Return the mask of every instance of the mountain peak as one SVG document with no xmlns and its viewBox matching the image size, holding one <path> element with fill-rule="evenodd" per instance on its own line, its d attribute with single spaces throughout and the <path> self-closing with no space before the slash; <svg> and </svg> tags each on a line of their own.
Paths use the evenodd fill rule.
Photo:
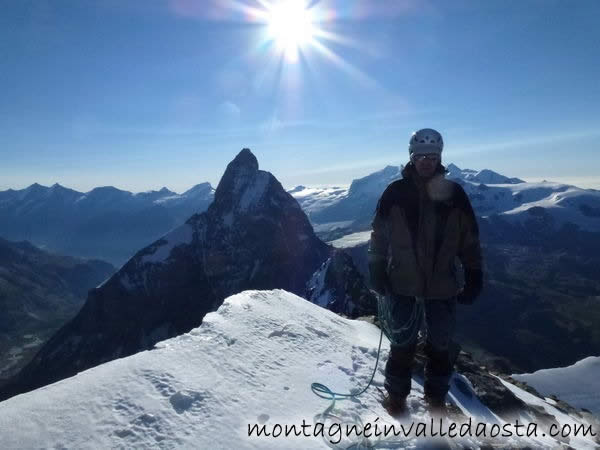
<svg viewBox="0 0 600 450">
<path fill-rule="evenodd" d="M 158 341 L 188 331 L 201 323 L 203 317 L 231 294 L 246 289 L 284 289 L 302 295 L 305 291 L 307 281 L 329 255 L 331 248 L 316 237 L 308 219 L 294 198 L 284 190 L 280 183 L 271 173 L 258 169 L 258 162 L 249 150 L 243 150 L 228 166 L 219 184 L 213 201 L 205 212 L 192 215 L 186 222 L 139 251 L 106 282 L 89 292 L 87 301 L 76 317 L 61 329 L 61 337 L 53 341 L 57 348 L 64 348 L 64 342 L 72 342 L 71 336 L 78 336 L 79 341 L 64 352 L 49 347 L 25 368 L 27 375 L 20 376 L 10 388 L 1 387 L 0 394 L 26 390 L 72 375 L 102 362 L 150 348 Z M 137 311 L 135 327 L 123 317 L 129 317 L 130 311 Z"/>
<path fill-rule="evenodd" d="M 254 155 L 249 148 L 243 148 L 238 154 L 228 165 L 227 170 L 231 168 L 235 168 L 252 171 L 254 172 L 258 170 L 258 163 L 257 159 Z"/>
<path fill-rule="evenodd" d="M 258 172 L 258 162 L 256 157 L 248 148 L 244 148 L 238 154 L 228 165 L 217 187 L 215 194 L 215 203 L 232 195 L 236 196 L 254 179 Z"/>
<path fill-rule="evenodd" d="M 56 191 L 70 191 L 71 189 L 65 187 L 58 183 L 54 183 L 50 188 L 51 190 Z"/>
<path fill-rule="evenodd" d="M 306 186 L 302 185 L 299 185 L 287 191 L 291 194 L 295 193 L 300 192 L 305 189 L 306 189 Z"/>
<path fill-rule="evenodd" d="M 41 185 L 37 183 L 34 183 L 29 186 L 21 191 L 20 195 L 22 199 L 26 198 L 31 200 L 31 199 L 35 198 L 39 199 L 43 196 L 45 196 L 49 189 L 48 187 Z"/>
<path fill-rule="evenodd" d="M 47 189 L 47 187 L 39 184 L 40 183 L 35 182 L 26 188 L 26 190 L 31 190 L 38 189 L 36 190 L 43 189 Z"/>
<path fill-rule="evenodd" d="M 391 182 L 402 177 L 401 173 L 402 167 L 387 165 L 384 169 L 370 174 L 364 177 L 358 179 L 354 179 L 351 184 L 349 190 L 349 196 L 357 195 L 362 195 L 366 193 L 375 193 L 380 194 L 385 188 Z"/>
<path fill-rule="evenodd" d="M 210 194 L 213 189 L 210 183 L 208 182 L 204 182 L 195 185 L 186 191 L 182 194 L 183 196 L 194 195 L 206 195 Z"/>
</svg>

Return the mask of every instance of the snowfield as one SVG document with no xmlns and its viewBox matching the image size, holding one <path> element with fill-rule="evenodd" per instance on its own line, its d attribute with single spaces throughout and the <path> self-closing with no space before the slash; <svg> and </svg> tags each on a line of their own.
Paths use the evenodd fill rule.
<svg viewBox="0 0 600 450">
<path fill-rule="evenodd" d="M 338 420 L 377 424 L 381 431 L 385 425 L 400 425 L 381 408 L 379 390 L 383 383 L 383 365 L 379 366 L 372 386 L 358 398 L 336 402 L 330 416 L 318 418 L 332 402 L 312 394 L 310 384 L 319 381 L 338 393 L 361 389 L 369 382 L 375 364 L 380 331 L 370 323 L 346 319 L 285 291 L 247 291 L 228 297 L 217 311 L 207 314 L 202 325 L 188 333 L 159 343 L 155 349 L 110 362 L 54 384 L 0 403 L 0 448 L 218 448 L 347 448 L 362 441 L 355 436 L 338 435 L 333 425 Z M 473 420 L 483 420 L 490 425 L 504 423 L 466 390 L 470 384 L 462 375 L 454 375 L 450 399 Z M 422 404 L 422 380 L 414 379 L 409 403 L 412 421 L 431 422 Z M 277 430 L 277 424 L 303 426 L 309 436 L 248 436 L 249 426 L 264 427 L 269 434 Z M 501 446 L 554 447 L 558 443 L 549 437 L 517 441 L 514 437 L 496 441 Z M 379 448 L 422 447 L 423 437 L 389 437 L 390 443 L 378 442 Z M 565 417 L 551 405 L 515 387 L 515 391 L 522 399 L 543 403 L 546 412 Z M 479 447 L 479 438 L 451 439 L 447 448 L 464 446 Z M 596 448 L 592 440 L 570 440 L 576 448 Z M 325 437 L 313 434 L 319 419 L 324 423 Z M 381 358 L 386 361 L 389 345 L 384 337 Z M 373 446 L 384 436 L 370 440 Z"/>
<path fill-rule="evenodd" d="M 349 186 L 327 186 L 323 187 L 319 186 L 312 186 L 308 187 L 302 186 L 296 186 L 296 187 L 287 191 L 289 193 L 295 198 L 309 217 L 312 213 L 317 212 L 330 206 L 338 202 L 342 199 L 347 197 Z"/>
<path fill-rule="evenodd" d="M 525 382 L 533 387 L 541 394 L 549 396 L 554 395 L 574 406 L 587 409 L 600 417 L 600 356 L 590 356 L 568 367 L 564 367 L 539 370 L 531 374 L 516 374 L 511 376 L 515 379 Z"/>
<path fill-rule="evenodd" d="M 338 239 L 328 242 L 331 245 L 336 248 L 351 248 L 356 246 L 363 245 L 369 242 L 371 235 L 372 230 L 368 230 L 370 231 L 358 232 L 349 234 L 342 237 Z"/>
</svg>

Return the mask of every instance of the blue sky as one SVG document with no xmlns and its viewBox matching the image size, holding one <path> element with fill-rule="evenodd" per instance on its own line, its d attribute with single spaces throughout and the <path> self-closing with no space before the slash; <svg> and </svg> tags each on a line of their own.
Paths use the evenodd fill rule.
<svg viewBox="0 0 600 450">
<path fill-rule="evenodd" d="M 600 2 L 593 0 L 424 1 L 420 0 L 306 0 L 318 35 L 300 48 L 296 59 L 282 55 L 277 38 L 269 35 L 268 8 L 275 0 L 2 0 L 0 19 L 0 189 L 23 188 L 34 182 L 49 185 L 56 183 L 82 191 L 106 184 L 137 192 L 166 186 L 179 193 L 204 180 L 216 186 L 228 162 L 244 147 L 252 148 L 262 169 L 272 172 L 288 189 L 298 184 L 344 184 L 390 164 L 397 165 L 407 162 L 407 142 L 414 129 L 436 127 L 445 137 L 444 162 L 475 169 L 485 168 L 530 180 L 549 179 L 600 189 L 600 26 Z"/>
</svg>

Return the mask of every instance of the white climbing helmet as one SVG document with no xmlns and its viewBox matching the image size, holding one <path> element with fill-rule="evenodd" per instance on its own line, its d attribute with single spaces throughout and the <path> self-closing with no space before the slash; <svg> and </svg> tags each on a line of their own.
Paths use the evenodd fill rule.
<svg viewBox="0 0 600 450">
<path fill-rule="evenodd" d="M 409 144 L 409 155 L 435 153 L 441 155 L 443 148 L 443 140 L 441 134 L 436 130 L 428 128 L 424 128 L 417 131 L 412 134 Z"/>
</svg>

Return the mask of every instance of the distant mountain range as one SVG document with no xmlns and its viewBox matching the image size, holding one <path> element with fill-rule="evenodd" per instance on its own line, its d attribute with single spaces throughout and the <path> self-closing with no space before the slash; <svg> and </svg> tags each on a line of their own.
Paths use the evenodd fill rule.
<svg viewBox="0 0 600 450">
<path fill-rule="evenodd" d="M 112 187 L 98 187 L 84 194 L 57 184 L 47 188 L 36 183 L 25 189 L 0 191 L 0 236 L 13 240 L 28 240 L 37 246 L 54 252 L 89 258 L 101 258 L 119 267 L 138 250 L 183 223 L 193 214 L 205 211 L 214 198 L 214 190 L 209 183 L 202 183 L 179 195 L 166 188 L 135 194 Z M 488 169 L 480 170 L 462 169 L 449 163 L 447 177 L 461 183 L 469 195 L 479 217 L 499 216 L 503 220 L 518 224 L 533 220 L 554 228 L 570 223 L 586 231 L 600 231 L 600 191 L 551 182 L 527 183 L 517 178 L 510 178 Z M 381 170 L 353 181 L 349 187 L 329 187 L 323 188 L 298 186 L 288 191 L 299 203 L 319 235 L 328 241 L 353 232 L 369 230 L 377 199 L 388 184 L 401 177 L 402 166 L 387 166 Z"/>
<path fill-rule="evenodd" d="M 454 179 L 460 179 L 474 183 L 481 184 L 479 183 L 488 184 L 517 184 L 524 183 L 526 182 L 518 178 L 510 178 L 488 169 L 485 169 L 478 171 L 470 169 L 461 169 L 451 162 L 446 168 L 448 172 L 447 178 Z"/>
<path fill-rule="evenodd" d="M 27 242 L 12 242 L 0 238 L 0 383 L 20 370 L 51 335 L 78 312 L 83 304 L 89 290 L 110 276 L 116 270 L 113 266 L 103 261 L 93 260 L 88 261 L 66 256 L 55 255 L 39 249 Z"/>
<path fill-rule="evenodd" d="M 366 311 L 364 300 L 369 295 L 362 284 L 367 273 L 366 254 L 370 225 L 378 198 L 389 183 L 401 176 L 401 167 L 390 166 L 353 182 L 350 187 L 309 188 L 300 185 L 286 193 L 271 174 L 258 170 L 253 154 L 242 151 L 227 169 L 215 193 L 207 182 L 180 196 L 165 189 L 136 195 L 112 188 L 98 188 L 85 195 L 56 185 L 48 189 L 35 185 L 23 191 L 0 192 L 0 206 L 21 221 L 21 233 L 44 230 L 35 220 L 42 220 L 65 245 L 73 247 L 69 234 L 73 232 L 80 248 L 97 249 L 100 243 L 139 249 L 113 277 L 91 293 L 80 317 L 56 335 L 32 366 L 27 383 L 45 372 L 47 382 L 104 361 L 151 347 L 153 343 L 196 326 L 207 311 L 214 310 L 225 296 L 246 289 L 285 288 L 325 307 L 350 316 Z M 450 164 L 448 177 L 462 185 L 470 197 L 479 220 L 486 265 L 486 283 L 481 299 L 472 308 L 465 308 L 459 318 L 461 342 L 480 359 L 507 373 L 570 364 L 600 350 L 600 303 L 600 192 L 552 182 L 528 183 L 487 170 L 473 171 Z M 353 258 L 349 261 L 342 253 L 333 254 L 316 236 L 337 246 Z M 184 212 L 203 203 L 210 204 L 206 213 L 192 213 L 186 221 Z M 134 248 L 141 240 L 136 229 L 149 240 L 150 230 L 160 234 L 154 240 Z M 87 234 L 75 233 L 70 221 L 87 224 Z M 169 228 L 165 224 L 178 216 L 183 223 Z M 305 253 L 314 255 L 299 262 Z M 77 361 L 78 366 L 69 366 L 68 361 Z M 82 217 L 71 217 L 78 210 Z"/>
<path fill-rule="evenodd" d="M 497 216 L 514 224 L 522 224 L 534 218 L 538 221 L 543 220 L 547 226 L 557 229 L 566 224 L 572 224 L 586 231 L 600 232 L 600 191 L 591 189 L 583 189 L 561 183 L 547 182 L 528 183 L 516 178 L 510 178 L 488 169 L 477 171 L 469 169 L 461 169 L 453 164 L 449 164 L 447 177 L 461 184 L 471 199 L 476 214 L 481 217 Z M 402 166 L 387 166 L 382 170 L 353 181 L 349 188 L 320 188 L 299 186 L 289 191 L 307 212 L 310 219 L 319 234 L 331 239 L 353 232 L 364 231 L 369 229 L 378 198 L 389 183 L 401 177 Z"/>
<path fill-rule="evenodd" d="M 182 194 L 177 194 L 165 188 L 136 194 L 109 186 L 96 188 L 86 193 L 80 192 L 55 184 L 49 188 L 36 183 L 25 189 L 0 191 L 0 236 L 12 240 L 28 240 L 37 246 L 53 252 L 88 258 L 97 258 L 108 261 L 117 266 L 121 265 L 139 249 L 147 245 L 171 229 L 181 224 L 194 213 L 204 211 L 213 200 L 214 190 L 209 183 L 198 184 Z"/>
<path fill-rule="evenodd" d="M 207 313 L 216 310 L 226 296 L 248 289 L 283 289 L 302 296 L 309 290 L 319 298 L 325 295 L 335 310 L 356 316 L 359 311 L 367 311 L 369 299 L 372 303 L 375 299 L 365 286 L 362 277 L 353 267 L 351 258 L 341 255 L 330 264 L 325 262 L 332 257 L 333 249 L 316 237 L 308 219 L 298 204 L 271 173 L 258 169 L 258 162 L 250 150 L 244 148 L 227 167 L 214 194 L 214 200 L 205 212 L 191 216 L 186 222 L 139 251 L 118 271 L 98 287 L 90 291 L 86 303 L 76 317 L 58 331 L 0 395 L 4 398 L 56 381 L 102 363 L 152 348 L 159 341 L 183 333 L 200 324 Z M 308 283 L 320 267 L 323 274 L 319 282 Z"/>
</svg>

